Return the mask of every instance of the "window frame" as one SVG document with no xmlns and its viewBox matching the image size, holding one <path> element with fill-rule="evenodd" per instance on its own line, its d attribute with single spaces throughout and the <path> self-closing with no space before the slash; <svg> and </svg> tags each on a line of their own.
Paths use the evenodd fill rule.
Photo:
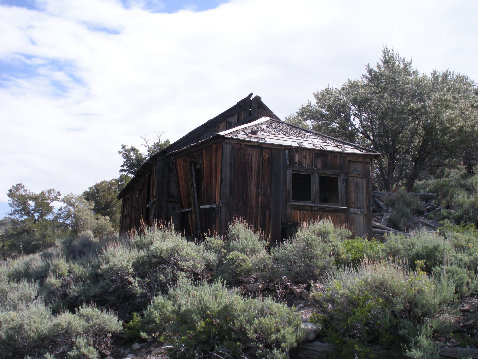
<svg viewBox="0 0 478 359">
<path fill-rule="evenodd" d="M 317 169 L 301 168 L 294 167 L 287 170 L 287 186 L 289 190 L 288 202 L 293 205 L 301 205 L 323 207 L 345 208 L 345 200 L 344 196 L 345 186 L 345 175 L 339 171 L 329 171 Z M 302 201 L 294 200 L 292 191 L 293 187 L 292 178 L 293 173 L 307 174 L 311 175 L 311 201 Z M 338 202 L 320 202 L 320 176 L 329 177 L 333 177 L 337 178 L 338 194 Z"/>
</svg>

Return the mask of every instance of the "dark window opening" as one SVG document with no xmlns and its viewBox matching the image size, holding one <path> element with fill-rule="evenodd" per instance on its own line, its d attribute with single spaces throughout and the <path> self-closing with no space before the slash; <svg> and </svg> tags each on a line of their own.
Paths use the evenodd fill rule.
<svg viewBox="0 0 478 359">
<path fill-rule="evenodd" d="M 197 163 L 194 167 L 194 174 L 195 188 L 197 199 L 198 205 L 203 205 L 202 190 L 203 178 L 201 168 Z"/>
<path fill-rule="evenodd" d="M 332 203 L 339 204 L 339 177 L 325 176 L 319 176 L 319 203 Z"/>
<path fill-rule="evenodd" d="M 311 174 L 299 173 L 292 173 L 292 201 L 312 201 L 311 192 Z"/>
</svg>

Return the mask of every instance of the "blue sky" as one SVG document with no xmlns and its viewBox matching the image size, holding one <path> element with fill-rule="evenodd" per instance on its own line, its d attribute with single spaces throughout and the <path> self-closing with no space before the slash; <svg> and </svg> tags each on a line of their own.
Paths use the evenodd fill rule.
<svg viewBox="0 0 478 359">
<path fill-rule="evenodd" d="M 240 0 L 218 1 L 90 0 L 0 0 L 0 212 L 8 200 L 6 193 L 11 186 L 20 182 L 35 193 L 48 188 L 60 190 L 62 194 L 81 193 L 96 182 L 117 177 L 122 158 L 117 153 L 122 144 L 141 146 L 143 137 L 153 139 L 158 135 L 173 141 L 224 110 L 252 92 L 261 96 L 265 103 L 282 119 L 313 98 L 313 92 L 329 86 L 339 86 L 349 79 L 359 79 L 367 64 L 377 63 L 384 45 L 394 49 L 402 56 L 412 60 L 415 68 L 422 72 L 451 69 L 478 80 L 478 3 L 474 0 L 412 0 L 394 1 L 372 0 Z"/>
<path fill-rule="evenodd" d="M 134 0 L 121 0 L 120 3 L 124 8 L 129 9 L 138 6 L 151 12 L 175 13 L 175 12 L 186 9 L 196 11 L 202 11 L 216 8 L 219 4 L 227 2 L 226 0 L 203 0 L 199 1 L 167 0 L 146 0 L 142 1 Z M 42 1 L 32 0 L 1 0 L 0 5 L 21 7 L 33 10 L 43 10 Z"/>
<path fill-rule="evenodd" d="M 11 210 L 8 204 L 9 203 L 4 202 L 0 202 L 0 219 L 6 216 L 9 211 L 10 213 L 10 209 Z"/>
</svg>

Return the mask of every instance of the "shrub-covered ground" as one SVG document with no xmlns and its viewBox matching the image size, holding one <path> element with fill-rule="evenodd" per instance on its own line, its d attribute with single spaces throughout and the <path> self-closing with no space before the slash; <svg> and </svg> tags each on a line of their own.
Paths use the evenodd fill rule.
<svg viewBox="0 0 478 359">
<path fill-rule="evenodd" d="M 473 325 L 477 318 L 467 317 L 468 327 L 462 325 L 459 308 L 476 303 L 478 260 L 478 231 L 472 226 L 457 226 L 447 222 L 435 233 L 418 232 L 411 235 L 391 235 L 383 241 L 352 238 L 347 230 L 334 227 L 331 222 L 325 220 L 300 227 L 294 237 L 271 249 L 265 241 L 240 220 L 232 224 L 226 238 L 207 238 L 201 242 L 190 241 L 168 227 L 152 229 L 130 238 L 107 238 L 99 240 L 88 234 L 63 241 L 47 251 L 10 260 L 0 267 L 0 358 L 92 358 L 117 357 L 119 347 L 142 341 L 164 348 L 163 353 L 172 358 L 285 358 L 289 350 L 306 340 L 300 313 L 295 306 L 300 302 L 313 312 L 311 320 L 319 327 L 317 339 L 334 345 L 336 358 L 434 358 L 444 343 L 477 346 Z"/>
</svg>

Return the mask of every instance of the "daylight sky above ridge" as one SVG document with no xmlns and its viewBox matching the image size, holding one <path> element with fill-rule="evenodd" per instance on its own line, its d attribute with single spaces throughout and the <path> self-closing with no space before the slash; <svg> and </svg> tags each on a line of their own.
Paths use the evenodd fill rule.
<svg viewBox="0 0 478 359">
<path fill-rule="evenodd" d="M 339 0 L 206 0 L 202 1 L 106 0 L 0 0 L 0 217 L 7 201 L 6 191 L 19 181 L 34 192 L 53 187 L 65 194 L 82 192 L 96 182 L 117 177 L 121 159 L 117 152 L 122 144 L 141 146 L 141 137 L 154 138 L 158 134 L 173 141 L 224 110 L 252 92 L 261 96 L 264 102 L 281 118 L 293 113 L 317 91 L 330 85 L 337 87 L 349 79 L 359 79 L 368 63 L 375 65 L 385 45 L 412 61 L 415 68 L 424 73 L 449 69 L 478 80 L 478 1 L 426 0 L 421 1 Z"/>
</svg>

